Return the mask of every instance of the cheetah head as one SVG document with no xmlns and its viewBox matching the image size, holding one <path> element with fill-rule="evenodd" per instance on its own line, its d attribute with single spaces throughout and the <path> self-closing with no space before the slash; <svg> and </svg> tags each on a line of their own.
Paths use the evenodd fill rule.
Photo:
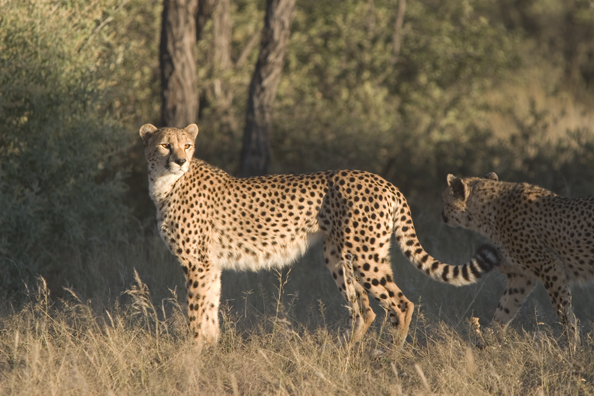
<svg viewBox="0 0 594 396">
<path fill-rule="evenodd" d="M 183 129 L 166 127 L 159 129 L 150 124 L 145 124 L 140 129 L 140 135 L 144 143 L 149 176 L 149 187 L 151 195 L 153 199 L 160 196 L 168 191 L 176 180 L 189 170 L 190 164 L 195 150 L 194 145 L 198 132 L 198 128 L 196 124 L 191 124 Z"/>
<path fill-rule="evenodd" d="M 479 185 L 487 181 L 498 181 L 498 177 L 494 172 L 490 172 L 482 178 L 475 177 L 467 178 L 459 178 L 451 174 L 447 175 L 447 181 L 448 185 L 442 194 L 443 205 L 442 218 L 445 223 L 453 227 L 460 227 L 473 229 L 474 214 L 476 211 L 474 207 L 477 203 L 473 193 L 481 187 Z"/>
<path fill-rule="evenodd" d="M 195 124 L 191 124 L 184 129 L 172 128 L 163 128 L 159 129 L 151 124 L 145 124 L 140 129 L 140 135 L 145 145 L 145 153 L 147 161 L 149 164 L 149 172 L 157 172 L 162 173 L 167 172 L 176 175 L 181 175 L 187 171 L 194 153 L 194 145 L 198 132 L 198 128 Z"/>
</svg>

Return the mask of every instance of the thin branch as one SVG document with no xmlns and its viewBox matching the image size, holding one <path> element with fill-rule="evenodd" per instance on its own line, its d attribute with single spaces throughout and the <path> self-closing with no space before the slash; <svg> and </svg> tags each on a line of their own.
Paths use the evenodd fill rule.
<svg viewBox="0 0 594 396">
<path fill-rule="evenodd" d="M 398 5 L 398 10 L 396 16 L 395 27 L 392 40 L 393 42 L 393 48 L 392 63 L 395 64 L 397 63 L 400 54 L 402 41 L 402 34 L 403 24 L 406 7 L 406 0 L 399 0 Z"/>
<path fill-rule="evenodd" d="M 235 68 L 239 68 L 245 61 L 251 52 L 254 47 L 258 44 L 261 31 L 261 29 L 256 29 L 253 35 L 252 35 L 242 51 L 240 55 L 235 63 Z"/>
<path fill-rule="evenodd" d="M 92 40 L 107 24 L 113 20 L 113 15 L 115 14 L 126 5 L 129 1 L 130 0 L 125 0 L 114 10 L 96 27 L 88 38 L 83 45 L 79 48 L 78 52 L 80 53 L 84 47 L 88 45 Z"/>
</svg>

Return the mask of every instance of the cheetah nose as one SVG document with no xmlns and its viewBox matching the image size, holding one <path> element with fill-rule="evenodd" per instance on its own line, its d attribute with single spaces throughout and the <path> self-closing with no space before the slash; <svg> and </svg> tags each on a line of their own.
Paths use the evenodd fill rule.
<svg viewBox="0 0 594 396">
<path fill-rule="evenodd" d="M 180 166 L 182 166 L 186 161 L 186 159 L 180 158 L 179 158 L 174 161 L 174 162 Z"/>
</svg>

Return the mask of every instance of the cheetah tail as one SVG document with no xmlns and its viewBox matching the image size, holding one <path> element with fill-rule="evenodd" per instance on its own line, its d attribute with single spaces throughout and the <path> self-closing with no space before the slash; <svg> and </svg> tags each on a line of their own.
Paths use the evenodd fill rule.
<svg viewBox="0 0 594 396">
<path fill-rule="evenodd" d="M 411 263 L 412 263 L 421 271 L 434 280 L 456 286 L 461 286 L 476 283 L 482 275 L 492 270 L 495 266 L 499 265 L 503 258 L 500 252 L 496 247 L 486 244 L 479 247 L 473 257 L 466 263 L 462 265 L 452 265 L 443 263 L 429 255 L 421 245 L 415 233 L 414 228 L 410 225 L 401 228 L 396 225 L 396 238 L 399 244 L 401 250 Z"/>
</svg>

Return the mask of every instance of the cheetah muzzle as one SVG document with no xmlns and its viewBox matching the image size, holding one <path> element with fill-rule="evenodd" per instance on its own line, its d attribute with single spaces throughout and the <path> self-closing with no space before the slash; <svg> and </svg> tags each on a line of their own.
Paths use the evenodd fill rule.
<svg viewBox="0 0 594 396">
<path fill-rule="evenodd" d="M 376 317 L 369 303 L 369 296 L 375 297 L 388 313 L 390 322 L 394 326 L 395 344 L 402 344 L 407 334 L 414 306 L 403 294 L 394 281 L 389 254 L 392 234 L 405 255 L 416 267 L 434 280 L 458 286 L 471 284 L 500 262 L 498 250 L 490 246 L 482 247 L 468 263 L 458 266 L 447 265 L 431 257 L 419 243 L 406 199 L 396 187 L 377 175 L 357 170 L 338 170 L 299 175 L 276 175 L 239 179 L 193 156 L 198 127 L 192 124 L 184 129 L 155 127 L 147 123 L 139 131 L 144 144 L 148 168 L 150 195 L 156 205 L 158 227 L 164 241 L 180 263 L 185 273 L 190 327 L 198 345 L 215 342 L 219 334 L 218 312 L 222 269 L 251 270 L 278 268 L 292 263 L 317 241 L 322 239 L 325 261 L 350 309 L 352 324 L 349 338 L 354 342 L 361 338 Z"/>
</svg>

